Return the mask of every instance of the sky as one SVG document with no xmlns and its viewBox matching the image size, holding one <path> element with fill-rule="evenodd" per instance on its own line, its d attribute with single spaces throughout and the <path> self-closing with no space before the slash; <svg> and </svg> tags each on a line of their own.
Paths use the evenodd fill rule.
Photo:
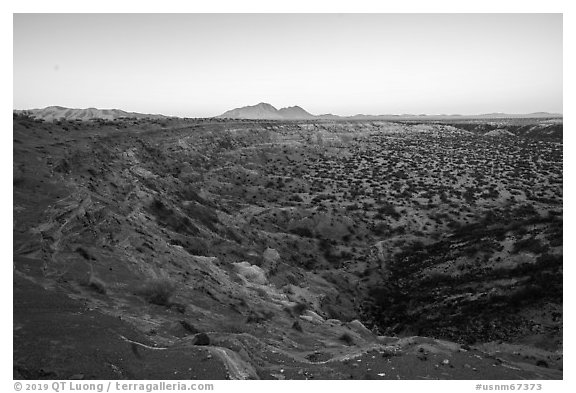
<svg viewBox="0 0 576 393">
<path fill-rule="evenodd" d="M 29 109 L 57 105 L 76 108 L 116 108 L 130 111 L 192 117 L 216 116 L 232 108 L 266 102 L 278 107 L 298 105 L 314 114 L 452 114 L 563 112 L 562 41 L 562 14 L 13 14 L 13 109 Z"/>
</svg>

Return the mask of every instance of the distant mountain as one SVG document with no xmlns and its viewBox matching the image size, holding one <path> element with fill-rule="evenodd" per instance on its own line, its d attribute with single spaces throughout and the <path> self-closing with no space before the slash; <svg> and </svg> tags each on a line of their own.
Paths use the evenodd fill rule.
<svg viewBox="0 0 576 393">
<path fill-rule="evenodd" d="M 448 114 L 433 115 L 421 114 L 405 114 L 397 115 L 391 114 L 381 115 L 359 114 L 351 116 L 340 116 L 333 114 L 324 114 L 315 116 L 298 106 L 277 109 L 273 106 L 267 103 L 261 103 L 251 106 L 247 106 L 230 110 L 217 117 L 219 118 L 242 119 L 290 120 L 368 120 L 387 120 L 391 121 L 406 120 L 439 120 L 462 119 L 474 119 L 478 118 L 483 119 L 520 118 L 541 118 L 562 117 L 562 114 L 542 112 L 538 112 L 529 114 L 517 114 L 495 113 L 472 115 Z"/>
<path fill-rule="evenodd" d="M 356 120 L 383 120 L 396 119 L 400 116 L 396 115 L 372 115 L 360 114 L 356 114 L 356 115 L 345 117 L 345 119 Z"/>
<path fill-rule="evenodd" d="M 481 118 L 542 118 L 559 117 L 563 117 L 563 115 L 558 113 L 541 112 L 537 112 L 526 114 L 509 114 L 503 113 L 497 112 L 499 113 L 495 113 L 481 114 L 474 117 Z M 471 116 L 466 116 L 469 117 Z"/>
<path fill-rule="evenodd" d="M 318 119 L 335 120 L 341 119 L 341 116 L 336 115 L 332 114 L 322 114 L 315 117 Z"/>
<path fill-rule="evenodd" d="M 294 106 L 278 109 L 267 103 L 261 103 L 251 106 L 247 106 L 230 110 L 216 117 L 220 118 L 241 119 L 288 120 L 362 120 L 370 121 L 375 120 L 391 121 L 408 120 L 439 120 L 462 119 L 491 119 L 514 118 L 562 118 L 563 114 L 543 112 L 538 112 L 527 114 L 490 113 L 475 115 L 431 115 L 421 114 L 417 115 L 409 114 L 395 115 L 391 114 L 385 115 L 379 115 L 359 114 L 351 116 L 340 116 L 333 114 L 324 114 L 316 116 L 311 114 L 299 106 Z M 82 120 L 99 119 L 112 120 L 120 118 L 149 118 L 158 119 L 171 117 L 159 114 L 145 114 L 133 112 L 128 112 L 118 109 L 99 109 L 95 108 L 77 109 L 55 106 L 50 106 L 42 109 L 14 110 L 14 113 L 27 113 L 33 117 L 49 121 L 61 119 L 70 120 Z"/>
<path fill-rule="evenodd" d="M 316 117 L 300 107 L 296 106 L 278 109 L 267 103 L 260 103 L 252 106 L 246 106 L 228 111 L 217 117 L 221 118 L 244 119 L 256 119 L 279 120 L 293 120 L 312 119 Z"/>
<path fill-rule="evenodd" d="M 52 121 L 61 119 L 68 120 L 83 120 L 98 119 L 113 120 L 119 118 L 166 118 L 169 116 L 154 114 L 145 114 L 125 111 L 117 109 L 99 109 L 95 108 L 77 109 L 69 108 L 58 106 L 51 106 L 41 109 L 19 110 L 14 110 L 14 113 L 26 113 L 35 118 L 39 118 L 48 121 Z"/>
<path fill-rule="evenodd" d="M 293 107 L 282 108 L 277 112 L 285 119 L 309 119 L 317 117 L 298 106 L 291 106 Z"/>
<path fill-rule="evenodd" d="M 257 119 L 280 120 L 284 119 L 277 109 L 271 105 L 267 103 L 261 103 L 251 106 L 247 106 L 230 110 L 217 117 L 221 118 L 242 119 Z"/>
</svg>

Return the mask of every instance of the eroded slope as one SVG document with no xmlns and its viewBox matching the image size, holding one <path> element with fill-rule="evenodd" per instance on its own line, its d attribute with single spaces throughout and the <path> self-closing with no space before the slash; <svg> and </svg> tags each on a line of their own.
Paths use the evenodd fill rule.
<svg viewBox="0 0 576 393">
<path fill-rule="evenodd" d="M 451 334 L 431 317 L 424 325 L 411 314 L 442 313 L 446 297 L 466 294 L 454 310 L 482 295 L 482 286 L 492 286 L 498 269 L 506 269 L 503 279 L 517 280 L 497 293 L 506 308 L 509 291 L 531 272 L 523 263 L 548 264 L 538 271 L 561 274 L 561 235 L 561 169 L 561 145 L 556 142 L 497 140 L 446 125 L 414 125 L 379 122 L 302 123 L 196 121 L 172 119 L 161 121 L 131 120 L 91 123 L 41 123 L 19 116 L 14 121 L 14 158 L 15 374 L 21 377 L 152 378 L 395 378 L 560 378 L 561 342 L 556 342 L 560 330 L 543 332 L 554 336 L 540 352 L 508 350 L 509 358 L 496 360 L 493 347 L 478 349 L 436 340 L 443 338 L 480 345 L 493 337 Z M 486 219 L 487 212 L 496 212 L 506 219 L 525 203 L 532 205 L 524 225 L 500 230 L 500 255 L 483 246 L 474 254 L 467 245 L 449 254 L 444 248 L 485 236 L 458 238 L 458 230 Z M 69 335 L 64 347 L 81 354 L 103 351 L 94 370 L 80 361 L 73 366 L 51 352 L 64 329 Z M 516 250 L 505 241 L 528 224 L 520 240 L 538 238 L 543 249 Z M 414 292 L 405 282 L 430 282 L 441 266 L 443 276 L 428 286 L 437 298 Z M 561 288 L 544 299 L 561 329 Z M 86 346 L 86 331 L 117 344 Z M 386 337 L 380 334 L 426 334 L 437 339 Z M 481 285 L 458 291 L 447 278 Z M 524 170 L 533 177 L 522 179 L 524 157 L 534 164 Z M 538 307 L 538 302 L 527 302 L 515 314 Z M 502 337 L 513 343 L 516 332 Z M 414 293 L 412 304 L 401 296 Z M 46 298 L 46 304 L 35 304 L 36 297 Z M 486 178 L 498 180 L 486 189 Z M 461 330 L 456 317 L 450 327 Z M 43 345 L 30 346 L 39 336 Z M 453 268 L 468 263 L 479 267 Z M 42 322 L 51 327 L 43 333 Z"/>
</svg>

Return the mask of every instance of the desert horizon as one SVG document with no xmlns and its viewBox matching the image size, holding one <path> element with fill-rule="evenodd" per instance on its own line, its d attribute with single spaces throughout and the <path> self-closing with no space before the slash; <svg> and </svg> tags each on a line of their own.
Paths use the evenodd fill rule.
<svg viewBox="0 0 576 393">
<path fill-rule="evenodd" d="M 298 105 L 291 105 L 278 109 L 281 111 L 293 110 L 295 109 L 303 113 L 305 117 L 291 117 L 297 119 L 317 118 L 320 119 L 341 119 L 345 120 L 360 116 L 367 117 L 431 117 L 445 118 L 454 117 L 479 118 L 484 117 L 519 117 L 527 118 L 536 117 L 563 117 L 563 113 L 553 113 L 542 111 L 538 111 L 530 113 L 509 113 L 501 112 L 479 113 L 466 113 L 462 114 L 454 113 L 449 114 L 445 113 L 425 113 L 413 114 L 409 113 L 383 114 L 357 114 L 348 116 L 344 116 L 332 113 L 320 114 L 313 115 Z M 119 108 L 98 108 L 94 107 L 82 108 L 75 108 L 56 105 L 50 105 L 43 108 L 12 109 L 17 113 L 29 113 L 40 117 L 44 116 L 43 112 L 51 110 L 60 111 L 52 114 L 53 119 L 66 118 L 65 112 L 74 110 L 76 114 L 91 110 L 97 115 L 99 110 L 105 113 L 117 113 L 118 116 L 131 114 L 140 115 L 186 118 L 188 116 L 174 116 L 158 113 L 129 112 Z M 228 114 L 238 111 L 247 111 L 240 118 L 251 120 L 255 120 L 260 118 L 250 114 L 249 110 L 253 108 L 264 107 L 271 107 L 273 111 L 279 111 L 272 105 L 265 102 L 259 102 L 258 104 L 248 105 L 228 110 L 221 114 L 206 117 L 217 117 L 226 118 Z M 275 120 L 275 117 L 265 117 L 260 119 Z M 276 119 L 280 120 L 289 120 L 291 116 Z M 227 118 L 236 118 L 232 116 Z"/>
</svg>

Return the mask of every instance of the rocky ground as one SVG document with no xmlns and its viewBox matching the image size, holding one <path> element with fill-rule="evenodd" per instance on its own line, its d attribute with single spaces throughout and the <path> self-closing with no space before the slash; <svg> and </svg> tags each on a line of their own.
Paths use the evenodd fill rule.
<svg viewBox="0 0 576 393">
<path fill-rule="evenodd" d="M 199 119 L 140 119 L 43 122 L 18 114 L 14 119 L 14 378 L 252 379 L 562 379 L 562 124 L 545 120 L 486 123 L 288 122 Z"/>
</svg>

